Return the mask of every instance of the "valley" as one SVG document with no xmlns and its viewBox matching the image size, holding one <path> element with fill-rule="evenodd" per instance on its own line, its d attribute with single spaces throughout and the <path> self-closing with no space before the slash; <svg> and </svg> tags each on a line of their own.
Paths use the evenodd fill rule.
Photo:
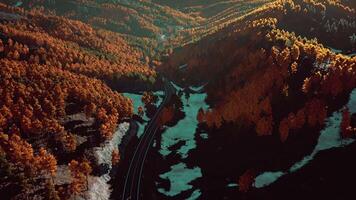
<svg viewBox="0 0 356 200">
<path fill-rule="evenodd" d="M 115 0 L 32 0 L 28 1 L 4 0 L 0 4 L 0 199 L 148 199 L 187 200 L 206 199 L 307 199 L 311 198 L 346 199 L 354 195 L 349 183 L 356 175 L 353 171 L 356 131 L 355 103 L 356 71 L 356 5 L 350 0 L 219 0 L 212 1 Z"/>
</svg>

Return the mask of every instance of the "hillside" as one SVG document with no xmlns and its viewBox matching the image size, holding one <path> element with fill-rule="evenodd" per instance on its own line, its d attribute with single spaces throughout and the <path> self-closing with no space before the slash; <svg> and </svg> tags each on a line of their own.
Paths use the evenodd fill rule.
<svg viewBox="0 0 356 200">
<path fill-rule="evenodd" d="M 156 56 L 160 51 L 164 51 L 166 47 L 171 45 L 169 41 L 179 35 L 180 30 L 197 25 L 200 20 L 199 18 L 190 16 L 169 7 L 160 5 L 150 1 L 141 1 L 137 0 L 127 1 L 112 1 L 82 0 L 50 1 L 25 1 L 17 6 L 27 9 L 41 9 L 46 12 L 55 13 L 59 16 L 84 22 L 98 28 L 120 33 L 131 45 L 140 49 L 148 56 Z M 10 5 L 16 5 L 17 1 L 7 0 Z"/>
<path fill-rule="evenodd" d="M 151 1 L 146 0 L 118 1 L 98 1 L 94 0 L 78 1 L 27 1 L 20 4 L 13 0 L 6 0 L 7 4 L 14 5 L 27 9 L 32 9 L 36 8 L 46 12 L 55 13 L 57 15 L 87 23 L 95 27 L 119 33 L 133 46 L 143 51 L 143 53 L 153 59 L 159 59 L 161 55 L 166 53 L 171 49 L 196 40 L 213 31 L 218 27 L 229 23 L 237 18 L 270 1 L 270 0 L 239 1 L 233 0 L 205 1 L 163 1 L 159 0 Z"/>
<path fill-rule="evenodd" d="M 223 15 L 231 14 L 231 10 L 235 10 L 236 13 L 238 8 L 243 10 L 243 7 L 257 7 L 261 4 L 269 1 L 263 0 L 265 1 L 253 0 L 255 1 L 237 0 L 201 0 L 179 1 L 172 1 L 156 0 L 152 1 L 154 2 L 171 7 L 180 11 L 188 14 L 194 16 L 198 16 L 206 19 L 219 16 L 219 15 Z"/>
<path fill-rule="evenodd" d="M 355 43 L 352 36 L 355 26 L 355 10 L 329 0 L 325 4 L 301 1 L 284 1 L 270 4 L 264 8 L 261 8 L 246 16 L 239 21 L 204 39 L 199 42 L 177 50 L 161 68 L 168 75 L 173 79 L 184 84 L 203 84 L 207 82 L 214 82 L 214 84 L 208 84 L 208 99 L 217 109 L 210 115 L 216 117 L 215 122 L 219 128 L 221 121 L 238 121 L 245 118 L 256 125 L 259 121 L 266 126 L 266 131 L 259 132 L 263 135 L 272 133 L 272 116 L 268 117 L 273 112 L 271 106 L 274 99 L 281 103 L 285 101 L 287 107 L 316 97 L 327 100 L 331 94 L 334 98 L 328 100 L 330 104 L 340 95 L 349 93 L 354 87 L 354 73 L 355 57 L 335 53 L 324 45 L 346 52 L 355 52 Z M 305 16 L 301 13 L 308 13 L 309 20 L 292 21 Z M 186 69 L 179 70 L 180 65 L 188 64 Z M 310 26 L 301 26 L 301 22 L 306 23 L 311 22 Z M 316 34 L 321 35 L 316 39 L 309 40 Z M 238 106 L 240 109 L 232 109 L 228 106 Z M 338 35 L 337 43 L 334 41 L 336 35 Z M 324 12 L 315 12 L 319 8 Z M 266 118 L 259 118 L 268 113 Z M 235 113 L 231 113 L 232 110 L 239 110 Z M 331 32 L 329 25 L 334 28 Z M 242 108 L 251 110 L 242 111 Z M 214 79 L 219 76 L 219 80 Z M 194 54 L 186 52 L 195 52 Z"/>
<path fill-rule="evenodd" d="M 235 174 L 242 177 L 244 171 L 247 178 L 264 170 L 278 167 L 285 168 L 292 163 L 293 155 L 308 151 L 309 145 L 302 149 L 296 145 L 301 141 L 312 145 L 315 141 L 315 135 L 309 137 L 305 134 L 318 133 L 325 125 L 326 118 L 346 104 L 351 92 L 355 87 L 356 57 L 352 56 L 356 51 L 355 34 L 355 7 L 349 7 L 338 1 L 316 1 L 289 0 L 273 2 L 255 10 L 234 22 L 197 42 L 178 49 L 166 60 L 159 70 L 164 73 L 170 78 L 184 86 L 207 84 L 205 90 L 208 96 L 206 102 L 210 105 L 210 109 L 205 110 L 201 109 L 197 117 L 204 127 L 212 134 L 208 137 L 234 137 L 234 152 L 250 152 L 251 157 L 244 157 L 240 159 Z M 344 113 L 345 123 L 341 128 L 342 137 L 354 137 L 353 128 L 348 120 L 350 115 L 346 107 Z M 271 162 L 265 163 L 266 156 L 262 148 L 268 148 L 270 153 L 278 164 Z M 284 162 L 277 159 L 286 157 L 287 151 L 291 157 Z M 249 178 L 243 179 L 249 184 Z M 223 135 L 217 136 L 217 132 Z M 240 191 L 246 190 L 241 187 Z"/>
<path fill-rule="evenodd" d="M 179 47 L 183 46 L 187 44 L 196 42 L 208 35 L 214 33 L 222 28 L 227 26 L 233 23 L 254 10 L 260 8 L 260 7 L 274 1 L 268 0 L 264 0 L 242 1 L 241 0 L 235 1 L 224 0 L 220 1 L 178 1 L 180 2 L 172 1 L 156 1 L 164 5 L 166 4 L 170 6 L 190 15 L 197 16 L 202 19 L 198 25 L 187 28 L 180 31 L 178 36 L 173 39 L 172 43 L 174 47 Z"/>
<path fill-rule="evenodd" d="M 92 170 L 96 170 L 97 164 L 90 155 L 93 148 L 100 146 L 105 140 L 110 140 L 117 128 L 118 123 L 131 117 L 133 113 L 132 101 L 107 86 L 104 82 L 113 81 L 127 85 L 132 81 L 139 80 L 148 83 L 155 80 L 155 72 L 142 62 L 143 58 L 141 53 L 131 48 L 121 37 L 114 33 L 94 28 L 84 23 L 52 15 L 43 14 L 40 10 L 33 10 L 29 11 L 0 4 L 0 95 L 0 134 L 1 176 L 0 193 L 3 198 L 32 199 L 39 197 L 66 198 L 81 192 L 85 189 L 85 179 Z M 70 165 L 73 182 L 62 184 L 52 181 L 57 177 L 64 174 L 57 174 L 57 169 Z"/>
</svg>

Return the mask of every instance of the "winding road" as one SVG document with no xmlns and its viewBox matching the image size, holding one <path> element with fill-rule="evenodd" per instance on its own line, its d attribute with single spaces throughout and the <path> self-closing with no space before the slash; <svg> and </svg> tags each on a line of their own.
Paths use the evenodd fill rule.
<svg viewBox="0 0 356 200">
<path fill-rule="evenodd" d="M 158 108 L 157 111 L 147 125 L 145 130 L 139 141 L 129 165 L 128 171 L 126 175 L 125 180 L 122 196 L 122 200 L 139 200 L 144 199 L 141 197 L 140 188 L 141 182 L 144 165 L 148 151 L 152 144 L 152 142 L 156 133 L 159 128 L 158 122 L 160 113 L 165 106 L 170 100 L 172 96 L 175 92 L 175 89 L 169 81 L 163 77 L 162 79 L 164 83 L 165 96 L 162 102 Z"/>
</svg>

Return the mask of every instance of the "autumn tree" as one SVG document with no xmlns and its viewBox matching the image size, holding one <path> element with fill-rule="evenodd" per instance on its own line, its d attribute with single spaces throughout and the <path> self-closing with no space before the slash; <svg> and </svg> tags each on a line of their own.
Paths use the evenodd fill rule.
<svg viewBox="0 0 356 200">
<path fill-rule="evenodd" d="M 204 114 L 205 114 L 203 109 L 201 108 L 198 110 L 197 119 L 199 123 L 203 123 L 204 121 Z"/>
<path fill-rule="evenodd" d="M 57 133 L 55 138 L 56 138 L 57 141 L 60 142 L 61 146 L 62 146 L 64 151 L 67 152 L 74 152 L 76 150 L 77 146 L 77 142 L 73 134 L 67 133 L 66 131 L 62 131 L 62 132 Z"/>
<path fill-rule="evenodd" d="M 170 107 L 164 107 L 161 112 L 159 119 L 159 123 L 161 126 L 172 120 L 174 116 L 174 109 L 171 105 Z"/>
<path fill-rule="evenodd" d="M 283 143 L 284 142 L 287 140 L 289 133 L 289 126 L 288 119 L 283 119 L 280 123 L 279 128 L 280 139 Z"/>
<path fill-rule="evenodd" d="M 256 127 L 256 131 L 259 136 L 267 135 L 271 135 L 272 134 L 273 124 L 273 119 L 270 117 L 263 117 L 265 118 L 260 118 L 257 123 Z"/>
<path fill-rule="evenodd" d="M 144 92 L 142 96 L 141 100 L 144 104 L 145 106 L 150 105 L 156 103 L 157 99 L 157 97 L 151 92 Z"/>
<path fill-rule="evenodd" d="M 254 170 L 253 170 L 249 169 L 251 170 L 247 170 L 239 177 L 238 181 L 239 189 L 240 192 L 248 192 L 251 188 L 252 187 L 256 176 Z"/>
<path fill-rule="evenodd" d="M 87 189 L 88 189 L 88 176 L 92 171 L 92 169 L 89 162 L 85 160 L 81 162 L 75 161 L 77 160 L 72 160 L 69 164 L 69 168 L 71 173 L 72 181 L 69 188 L 70 194 L 78 194 L 82 192 Z"/>
<path fill-rule="evenodd" d="M 97 107 L 92 101 L 90 104 L 89 104 L 84 107 L 84 111 L 87 117 L 89 117 L 96 113 Z"/>
<path fill-rule="evenodd" d="M 57 161 L 55 157 L 51 154 L 50 154 L 43 148 L 41 148 L 38 155 L 35 160 L 35 165 L 37 165 L 39 169 L 37 170 L 43 171 L 47 174 L 49 174 L 53 177 L 55 176 L 57 168 Z"/>
<path fill-rule="evenodd" d="M 327 114 L 327 112 L 325 104 L 322 100 L 318 99 L 313 99 L 308 102 L 307 102 L 306 106 L 307 120 L 309 125 L 313 127 L 317 125 L 317 124 L 321 125 L 323 124 Z"/>
</svg>

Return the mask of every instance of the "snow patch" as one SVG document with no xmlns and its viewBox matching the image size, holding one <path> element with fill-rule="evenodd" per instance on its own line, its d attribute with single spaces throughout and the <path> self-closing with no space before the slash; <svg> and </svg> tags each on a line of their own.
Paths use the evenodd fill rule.
<svg viewBox="0 0 356 200">
<path fill-rule="evenodd" d="M 98 164 L 105 164 L 109 165 L 110 169 L 108 173 L 103 175 L 99 177 L 90 175 L 88 178 L 88 190 L 81 194 L 75 196 L 70 199 L 79 200 L 109 200 L 112 191 L 111 186 L 108 182 L 109 182 L 111 178 L 109 174 L 112 167 L 112 161 L 111 163 L 112 154 L 113 150 L 118 150 L 118 147 L 123 137 L 129 128 L 129 123 L 125 122 L 120 124 L 119 125 L 116 132 L 113 135 L 112 139 L 105 142 L 101 147 L 97 147 L 93 148 L 95 158 L 97 159 Z M 69 168 L 67 165 L 60 165 L 57 169 L 57 173 L 54 182 L 57 185 L 68 184 L 72 181 Z"/>
<path fill-rule="evenodd" d="M 129 127 L 129 123 L 126 122 L 124 123 L 119 124 L 118 129 L 113 135 L 112 139 L 107 141 L 100 147 L 95 147 L 94 150 L 94 154 L 97 159 L 99 164 L 109 164 L 111 168 L 111 155 L 113 150 L 118 150 L 118 145 L 120 144 L 123 137 L 127 131 Z"/>
<path fill-rule="evenodd" d="M 255 182 L 254 184 L 256 188 L 261 188 L 266 186 L 269 185 L 274 182 L 286 173 L 280 172 L 266 172 L 256 177 Z"/>
<path fill-rule="evenodd" d="M 90 176 L 88 180 L 89 189 L 86 193 L 85 191 L 84 198 L 86 200 L 107 200 L 110 198 L 111 192 L 110 186 L 108 183 L 109 179 L 110 181 L 110 176 L 108 176 L 109 178 L 108 180 L 106 175 L 103 176 L 99 177 L 94 176 Z"/>
<path fill-rule="evenodd" d="M 167 172 L 163 174 L 159 175 L 159 177 L 165 180 L 169 180 L 170 182 L 170 188 L 168 191 L 162 188 L 157 189 L 161 193 L 171 197 L 179 194 L 183 191 L 185 191 L 193 188 L 193 186 L 189 184 L 189 183 L 197 178 L 201 177 L 202 175 L 201 169 L 199 167 L 189 168 L 187 167 L 185 163 L 179 163 L 179 164 L 172 166 L 171 167 L 171 171 Z M 193 195 L 200 195 L 200 194 L 199 190 Z"/>
<path fill-rule="evenodd" d="M 119 124 L 117 131 L 113 135 L 112 139 L 106 142 L 100 147 L 94 148 L 94 154 L 99 164 L 105 164 L 109 165 L 110 169 L 112 168 L 112 162 L 111 162 L 113 150 L 118 150 L 118 147 L 121 142 L 123 137 L 129 128 L 129 123 L 126 122 Z M 88 190 L 84 194 L 86 200 L 108 200 L 110 197 L 112 191 L 111 187 L 108 182 L 109 182 L 111 178 L 109 174 L 110 170 L 109 172 L 99 177 L 94 176 L 90 176 L 88 180 Z"/>
</svg>

